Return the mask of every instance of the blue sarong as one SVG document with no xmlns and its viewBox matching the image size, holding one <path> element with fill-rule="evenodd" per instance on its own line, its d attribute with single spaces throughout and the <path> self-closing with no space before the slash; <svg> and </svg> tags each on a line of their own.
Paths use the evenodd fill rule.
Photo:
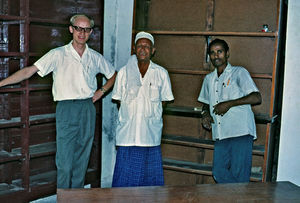
<svg viewBox="0 0 300 203">
<path fill-rule="evenodd" d="M 119 146 L 117 150 L 117 154 L 116 161 L 113 178 L 112 187 L 118 187 L 151 186 L 159 186 L 164 185 L 164 181 L 162 161 L 161 150 L 161 146 L 149 147 L 143 147 L 131 146 L 127 147 Z"/>
</svg>

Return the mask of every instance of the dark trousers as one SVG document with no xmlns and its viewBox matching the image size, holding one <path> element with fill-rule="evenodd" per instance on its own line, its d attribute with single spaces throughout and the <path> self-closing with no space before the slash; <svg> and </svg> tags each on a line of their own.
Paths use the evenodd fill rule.
<svg viewBox="0 0 300 203">
<path fill-rule="evenodd" d="M 213 177 L 217 183 L 230 183 L 249 182 L 250 180 L 252 161 L 253 136 L 249 135 L 231 138 L 222 140 L 218 140 L 215 142 L 214 149 L 213 172 Z"/>
<path fill-rule="evenodd" d="M 56 129 L 57 133 L 56 142 L 57 150 L 56 155 L 57 177 L 57 188 L 82 188 L 84 185 L 85 178 L 94 136 L 96 113 L 95 107 L 91 99 L 87 99 L 83 100 L 71 100 L 59 101 L 56 108 Z"/>
</svg>

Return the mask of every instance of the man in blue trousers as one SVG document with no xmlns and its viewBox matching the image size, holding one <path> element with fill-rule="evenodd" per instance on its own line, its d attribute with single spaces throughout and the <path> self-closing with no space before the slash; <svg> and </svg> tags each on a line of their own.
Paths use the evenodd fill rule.
<svg viewBox="0 0 300 203">
<path fill-rule="evenodd" d="M 249 73 L 245 68 L 237 66 L 233 66 L 228 62 L 229 54 L 229 46 L 224 40 L 216 39 L 209 44 L 208 51 L 212 64 L 215 68 L 213 72 L 209 73 L 204 79 L 201 91 L 198 99 L 203 105 L 202 117 L 203 127 L 210 130 L 212 127 L 212 136 L 215 141 L 213 163 L 213 177 L 217 183 L 249 182 L 251 173 L 253 140 L 256 139 L 256 127 L 251 105 L 261 104 L 261 96 Z"/>
</svg>

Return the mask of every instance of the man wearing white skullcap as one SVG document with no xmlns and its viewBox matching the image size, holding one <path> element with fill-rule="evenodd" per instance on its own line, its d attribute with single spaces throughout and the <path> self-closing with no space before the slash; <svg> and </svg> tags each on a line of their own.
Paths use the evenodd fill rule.
<svg viewBox="0 0 300 203">
<path fill-rule="evenodd" d="M 134 50 L 135 54 L 131 56 L 126 65 L 120 69 L 118 73 L 112 95 L 112 99 L 117 100 L 120 104 L 117 128 L 116 129 L 116 135 L 117 155 L 112 186 L 116 187 L 147 186 L 164 185 L 164 181 L 161 151 L 161 137 L 163 124 L 162 117 L 162 103 L 168 101 L 174 100 L 171 88 L 170 79 L 167 70 L 151 61 L 151 58 L 155 52 L 153 36 L 149 33 L 145 32 L 139 32 L 136 36 Z"/>
<path fill-rule="evenodd" d="M 143 38 L 147 39 L 151 41 L 153 46 L 154 46 L 154 40 L 153 36 L 149 33 L 142 31 L 138 33 L 135 38 L 135 45 L 136 43 L 139 39 Z"/>
</svg>

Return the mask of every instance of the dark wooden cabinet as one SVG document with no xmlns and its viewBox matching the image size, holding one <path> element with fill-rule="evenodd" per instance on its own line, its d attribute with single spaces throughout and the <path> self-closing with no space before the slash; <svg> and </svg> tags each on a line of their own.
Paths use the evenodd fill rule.
<svg viewBox="0 0 300 203">
<path fill-rule="evenodd" d="M 56 178 L 55 155 L 56 150 L 55 107 L 51 93 L 52 79 L 51 74 L 42 79 L 36 74 L 30 79 L 18 84 L 0 88 L 0 202 L 24 202 L 56 193 Z M 43 1 L 37 0 L 0 0 L 0 80 L 7 77 L 21 68 L 31 65 L 40 57 L 51 49 L 69 43 L 72 37 L 68 29 L 70 17 L 76 13 L 84 13 L 92 17 L 95 21 L 96 26 L 89 42 L 89 46 L 100 52 L 102 42 L 103 0 L 93 0 L 84 2 L 63 0 L 59 1 L 47 0 Z M 100 178 L 101 118 L 101 102 L 95 103 L 97 111 L 97 125 L 89 167 L 86 178 L 86 184 L 92 184 L 92 186 L 99 186 Z M 98 81 L 101 82 L 101 76 Z"/>
<path fill-rule="evenodd" d="M 214 183 L 211 172 L 214 143 L 211 139 L 211 132 L 202 128 L 200 111 L 198 110 L 199 104 L 197 100 L 205 75 L 212 71 L 207 52 L 207 46 L 210 41 L 216 38 L 221 38 L 228 42 L 230 49 L 230 55 L 229 62 L 233 65 L 244 66 L 250 73 L 262 94 L 263 104 L 253 107 L 257 128 L 257 139 L 254 144 L 251 181 L 266 181 L 272 178 L 269 170 L 272 166 L 274 132 L 278 124 L 276 120 L 279 112 L 278 107 L 279 93 L 280 62 L 280 39 L 282 7 L 283 2 L 279 0 L 245 1 L 233 0 L 227 1 L 205 0 L 193 0 L 189 1 L 177 0 L 168 0 L 164 1 L 154 0 L 144 0 L 135 2 L 135 15 L 133 31 L 133 35 L 142 30 L 152 33 L 155 39 L 156 52 L 152 60 L 166 68 L 170 75 L 175 102 L 164 109 L 164 126 L 162 140 L 162 149 L 164 161 L 165 181 L 166 185 L 188 185 L 206 183 Z M 262 32 L 263 24 L 268 24 L 269 32 Z"/>
</svg>

